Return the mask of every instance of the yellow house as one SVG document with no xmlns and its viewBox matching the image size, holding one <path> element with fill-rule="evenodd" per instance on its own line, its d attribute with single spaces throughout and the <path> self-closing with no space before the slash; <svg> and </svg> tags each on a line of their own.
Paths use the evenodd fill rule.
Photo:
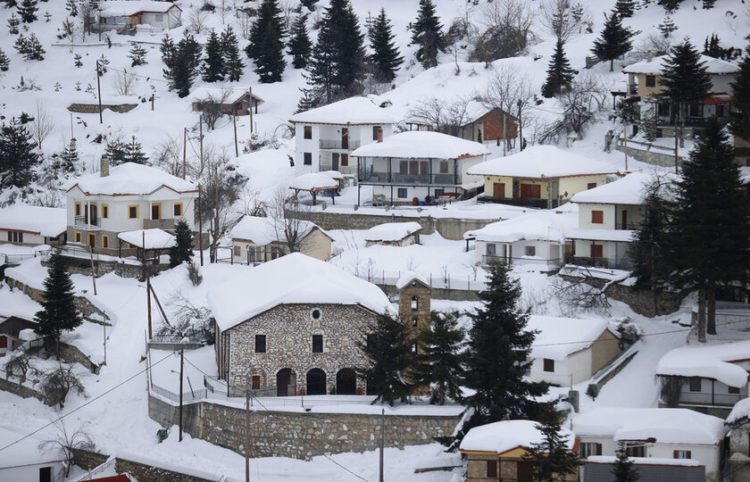
<svg viewBox="0 0 750 482">
<path fill-rule="evenodd" d="M 315 224 L 307 221 L 297 220 L 276 220 L 265 217 L 246 216 L 231 230 L 232 244 L 232 254 L 233 262 L 240 263 L 255 264 L 265 262 L 289 254 L 289 243 L 285 232 L 296 233 L 296 250 L 311 257 L 324 261 L 330 260 L 331 254 L 332 238 Z"/>
<path fill-rule="evenodd" d="M 468 170 L 468 174 L 481 175 L 484 179 L 484 196 L 480 197 L 479 201 L 520 205 L 543 208 L 553 208 L 568 201 L 575 194 L 601 185 L 606 182 L 606 176 L 618 172 L 611 164 L 582 156 L 548 145 L 539 145 L 530 147 L 514 155 L 492 159 L 474 166 Z"/>
<path fill-rule="evenodd" d="M 528 463 L 522 457 L 529 452 L 525 448 L 542 441 L 542 434 L 537 427 L 538 423 L 530 420 L 508 420 L 488 424 L 472 428 L 466 435 L 461 443 L 460 448 L 461 453 L 467 456 L 467 482 L 484 482 L 491 481 L 514 482 L 532 482 L 531 471 Z M 569 431 L 562 429 L 563 434 L 568 436 L 569 449 L 573 451 L 577 450 L 575 436 Z M 557 479 L 571 482 L 579 480 L 578 471 Z"/>
</svg>

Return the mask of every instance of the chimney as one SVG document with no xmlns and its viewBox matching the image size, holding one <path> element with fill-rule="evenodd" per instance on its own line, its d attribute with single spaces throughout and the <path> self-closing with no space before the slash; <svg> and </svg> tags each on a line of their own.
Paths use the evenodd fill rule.
<svg viewBox="0 0 750 482">
<path fill-rule="evenodd" d="M 647 53 L 647 61 L 650 62 L 653 60 L 653 52 L 650 50 L 648 50 Z"/>
<path fill-rule="evenodd" d="M 383 140 L 383 130 L 382 128 L 378 128 L 377 131 L 377 142 L 382 142 Z"/>
<path fill-rule="evenodd" d="M 100 163 L 100 175 L 101 177 L 105 177 L 109 176 L 110 164 L 109 160 L 107 156 L 103 155 L 101 158 Z"/>
</svg>

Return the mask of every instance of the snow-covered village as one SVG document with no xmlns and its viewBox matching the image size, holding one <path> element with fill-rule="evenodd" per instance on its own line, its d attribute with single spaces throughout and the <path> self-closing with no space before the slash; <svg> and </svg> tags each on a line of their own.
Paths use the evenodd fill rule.
<svg viewBox="0 0 750 482">
<path fill-rule="evenodd" d="M 750 472 L 750 1 L 732 0 L 0 0 L 0 482 L 152 481 L 697 482 L 748 482 Z"/>
</svg>

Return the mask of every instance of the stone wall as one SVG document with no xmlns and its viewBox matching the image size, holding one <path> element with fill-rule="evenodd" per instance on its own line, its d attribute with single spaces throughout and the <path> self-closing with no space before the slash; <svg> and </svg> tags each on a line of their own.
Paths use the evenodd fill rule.
<svg viewBox="0 0 750 482">
<path fill-rule="evenodd" d="M 432 299 L 459 301 L 479 301 L 478 292 L 471 290 L 465 290 L 441 288 L 433 288 L 431 290 L 431 295 Z M 399 292 L 394 285 L 377 284 L 391 299 L 398 296 Z"/>
<path fill-rule="evenodd" d="M 98 308 L 86 298 L 81 296 L 74 296 L 74 303 L 76 307 L 83 315 L 87 319 L 92 316 L 95 316 L 99 319 L 110 320 L 107 314 Z M 41 304 L 44 300 L 43 290 L 31 287 L 22 282 L 8 276 L 6 276 L 5 281 L 11 289 L 18 289 L 35 301 Z"/>
<path fill-rule="evenodd" d="M 249 452 L 251 457 L 288 457 L 307 460 L 323 454 L 370 451 L 378 448 L 382 431 L 380 414 L 319 413 L 263 411 L 250 411 L 250 443 Z M 221 405 L 204 401 L 183 407 L 185 431 L 195 438 L 199 438 L 242 454 L 246 443 L 246 413 L 244 409 Z M 386 415 L 385 420 L 385 446 L 401 448 L 408 445 L 432 444 L 434 438 L 450 435 L 462 416 L 398 416 Z M 177 408 L 152 396 L 149 399 L 149 416 L 167 428 L 178 423 Z"/>
<path fill-rule="evenodd" d="M 639 161 L 654 165 L 665 167 L 673 167 L 675 161 L 673 152 L 658 150 L 652 150 L 644 149 L 641 147 L 634 147 L 631 141 L 629 142 L 627 150 L 628 152 L 628 156 Z M 624 146 L 619 142 L 615 149 L 621 152 L 625 151 Z M 684 160 L 681 156 L 679 159 L 680 166 Z"/>
<path fill-rule="evenodd" d="M 115 471 L 119 473 L 128 473 L 141 482 L 216 482 L 222 479 L 220 474 L 214 477 L 204 476 L 198 476 L 154 466 L 144 462 L 135 461 L 120 457 L 115 457 Z M 110 457 L 106 455 L 90 451 L 79 449 L 73 449 L 74 460 L 74 464 L 86 470 L 91 470 L 105 463 Z"/>
<path fill-rule="evenodd" d="M 0 378 L 0 390 L 6 391 L 14 394 L 23 398 L 35 398 L 45 403 L 45 398 L 42 393 L 25 386 L 17 384 L 6 379 Z"/>
</svg>

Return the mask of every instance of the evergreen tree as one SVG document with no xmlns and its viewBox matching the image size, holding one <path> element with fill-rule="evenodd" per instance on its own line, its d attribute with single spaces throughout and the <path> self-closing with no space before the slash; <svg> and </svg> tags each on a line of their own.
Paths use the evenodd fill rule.
<svg viewBox="0 0 750 482">
<path fill-rule="evenodd" d="M 1 48 L 0 51 L 0 71 L 8 71 L 10 62 L 9 59 L 5 53 Z"/>
<path fill-rule="evenodd" d="M 460 385 L 464 372 L 462 364 L 465 357 L 461 352 L 465 333 L 458 325 L 456 313 L 445 313 L 431 312 L 431 325 L 418 335 L 418 341 L 422 351 L 418 356 L 418 364 L 413 373 L 413 378 L 416 385 L 426 386 L 430 388 L 430 403 L 443 405 L 448 397 L 454 400 L 459 400 L 461 393 Z"/>
<path fill-rule="evenodd" d="M 669 249 L 668 238 L 669 224 L 669 205 L 662 195 L 666 188 L 662 179 L 657 178 L 644 188 L 644 213 L 643 220 L 634 234 L 629 254 L 633 262 L 633 275 L 636 279 L 635 288 L 651 290 L 654 294 L 654 301 L 656 302 L 658 294 L 663 288 L 671 266 L 666 262 Z"/>
<path fill-rule="evenodd" d="M 249 58 L 253 59 L 260 82 L 267 83 L 281 81 L 285 66 L 283 36 L 286 35 L 281 11 L 276 0 L 263 0 L 259 12 L 258 17 L 251 29 L 250 38 L 250 44 L 246 47 L 246 52 Z"/>
<path fill-rule="evenodd" d="M 605 13 L 605 25 L 599 39 L 595 40 L 592 51 L 600 61 L 610 61 L 610 72 L 612 72 L 614 59 L 618 58 L 630 51 L 632 47 L 631 38 L 633 33 L 621 24 L 621 20 L 617 12 L 613 11 L 608 17 Z"/>
<path fill-rule="evenodd" d="M 677 9 L 682 1 L 683 0 L 657 0 L 657 4 L 661 5 L 667 12 L 671 12 Z"/>
<path fill-rule="evenodd" d="M 750 141 L 750 47 L 747 50 L 748 55 L 744 58 L 740 64 L 740 70 L 731 85 L 732 89 L 732 108 L 729 114 L 730 118 L 730 129 L 733 134 L 747 141 Z"/>
<path fill-rule="evenodd" d="M 40 163 L 40 157 L 36 150 L 36 145 L 33 140 L 25 125 L 13 117 L 8 124 L 3 123 L 0 127 L 0 188 L 9 188 L 14 186 L 21 188 L 26 187 L 34 178 L 33 168 Z"/>
<path fill-rule="evenodd" d="M 711 9 L 713 8 L 715 4 L 715 0 L 704 0 L 702 1 L 703 5 L 703 9 Z"/>
<path fill-rule="evenodd" d="M 2 0 L 6 8 L 12 8 L 17 6 L 17 0 Z"/>
<path fill-rule="evenodd" d="M 239 81 L 242 75 L 245 65 L 240 57 L 239 50 L 238 40 L 231 26 L 227 26 L 221 37 L 221 43 L 224 61 L 226 78 L 230 81 Z"/>
<path fill-rule="evenodd" d="M 175 228 L 176 246 L 170 250 L 170 266 L 173 267 L 178 265 L 185 261 L 189 261 L 193 255 L 192 246 L 192 238 L 193 236 L 187 223 L 184 219 L 180 219 Z"/>
<path fill-rule="evenodd" d="M 69 15 L 72 17 L 76 17 L 78 13 L 78 6 L 76 0 L 66 0 L 66 4 L 65 8 L 69 11 Z"/>
<path fill-rule="evenodd" d="M 201 55 L 201 47 L 191 34 L 186 31 L 183 37 L 176 46 L 167 38 L 163 39 L 161 44 L 162 58 L 167 68 L 163 70 L 165 78 L 169 81 L 169 89 L 177 92 L 180 98 L 188 95 L 195 77 L 200 73 Z"/>
<path fill-rule="evenodd" d="M 662 65 L 662 75 L 661 84 L 663 88 L 663 96 L 669 100 L 673 105 L 677 106 L 680 120 L 684 118 L 684 106 L 696 103 L 702 103 L 710 93 L 711 83 L 710 77 L 705 73 L 706 65 L 700 61 L 700 54 L 687 39 L 681 44 L 674 46 Z M 682 129 L 680 129 L 680 137 L 682 137 Z"/>
<path fill-rule="evenodd" d="M 750 268 L 750 208 L 740 177 L 739 167 L 734 161 L 733 148 L 719 122 L 712 117 L 706 125 L 705 131 L 690 154 L 690 159 L 682 165 L 682 177 L 676 184 L 670 231 L 672 251 L 669 256 L 673 266 L 672 283 L 684 290 L 699 290 L 698 334 L 700 341 L 705 341 L 705 333 L 715 334 L 715 290 L 720 284 L 745 279 Z"/>
<path fill-rule="evenodd" d="M 143 152 L 141 144 L 137 142 L 135 136 L 133 136 L 132 141 L 125 146 L 125 155 L 124 162 L 130 162 L 140 164 L 148 164 L 148 158 Z"/>
<path fill-rule="evenodd" d="M 147 63 L 146 59 L 147 51 L 143 47 L 136 43 L 134 43 L 129 51 L 128 57 L 131 59 L 131 67 L 139 66 L 140 65 L 144 65 Z"/>
<path fill-rule="evenodd" d="M 37 0 L 22 0 L 18 6 L 17 11 L 23 23 L 31 23 L 38 19 L 37 18 L 36 13 L 38 10 Z"/>
<path fill-rule="evenodd" d="M 313 88 L 301 88 L 300 91 L 302 95 L 298 101 L 296 113 L 304 112 L 311 109 L 316 107 L 320 102 L 321 98 L 318 92 Z"/>
<path fill-rule="evenodd" d="M 419 46 L 416 56 L 425 68 L 433 67 L 437 65 L 437 54 L 445 50 L 445 40 L 442 30 L 442 26 L 436 14 L 432 0 L 420 0 L 420 7 L 416 21 L 411 27 L 412 34 L 411 43 Z"/>
<path fill-rule="evenodd" d="M 205 48 L 205 54 L 202 77 L 205 82 L 215 82 L 224 80 L 224 75 L 226 68 L 224 61 L 223 48 L 218 35 L 214 30 L 212 30 L 207 41 Z"/>
<path fill-rule="evenodd" d="M 569 436 L 560 434 L 561 428 L 559 413 L 553 412 L 545 416 L 544 422 L 535 426 L 542 433 L 542 442 L 534 443 L 527 447 L 527 453 L 522 456 L 523 461 L 529 464 L 530 471 L 534 480 L 541 482 L 556 480 L 562 480 L 565 475 L 575 473 L 582 463 L 578 455 L 568 449 Z"/>
<path fill-rule="evenodd" d="M 65 146 L 62 152 L 59 157 L 60 159 L 55 167 L 64 171 L 69 172 L 74 172 L 79 159 L 75 141 L 71 140 L 69 144 Z"/>
<path fill-rule="evenodd" d="M 616 452 L 617 457 L 612 470 L 615 482 L 636 482 L 641 478 L 634 466 L 633 461 L 629 459 L 624 442 L 618 442 L 618 448 Z"/>
<path fill-rule="evenodd" d="M 549 98 L 568 90 L 572 82 L 574 76 L 574 72 L 569 63 L 564 51 L 562 40 L 558 39 L 555 51 L 550 62 L 547 73 L 547 78 L 542 88 L 542 96 Z"/>
<path fill-rule="evenodd" d="M 303 14 L 296 17 L 291 27 L 290 36 L 288 43 L 288 54 L 293 57 L 292 64 L 294 68 L 301 69 L 306 67 L 308 62 L 312 47 L 307 30 L 306 24 L 308 16 L 307 14 Z"/>
<path fill-rule="evenodd" d="M 29 37 L 27 41 L 27 52 L 24 57 L 28 60 L 36 60 L 40 61 L 44 60 L 44 56 L 46 52 L 43 48 L 36 35 L 37 34 L 32 33 Z"/>
<path fill-rule="evenodd" d="M 109 159 L 110 165 L 115 166 L 127 162 L 128 156 L 128 145 L 120 139 L 115 139 L 111 141 L 108 140 L 105 146 L 105 151 L 103 155 L 108 159 Z"/>
<path fill-rule="evenodd" d="M 49 263 L 48 275 L 44 282 L 42 309 L 35 314 L 35 320 L 38 324 L 34 331 L 39 335 L 45 337 L 48 347 L 54 342 L 57 350 L 57 356 L 59 360 L 59 338 L 62 331 L 70 331 L 82 324 L 82 319 L 76 308 L 74 303 L 73 284 L 69 274 L 66 270 L 64 258 L 56 250 L 50 258 Z"/>
<path fill-rule="evenodd" d="M 359 342 L 359 346 L 369 360 L 369 367 L 358 370 L 359 376 L 368 381 L 368 386 L 376 388 L 377 396 L 373 403 L 379 401 L 393 406 L 395 401 L 406 403 L 412 386 L 405 380 L 406 372 L 415 366 L 414 340 L 409 337 L 406 327 L 400 320 L 382 314 L 377 317 L 373 332 L 367 335 L 366 342 Z"/>
<path fill-rule="evenodd" d="M 14 35 L 19 33 L 19 31 L 18 27 L 20 23 L 20 22 L 19 18 L 13 14 L 12 13 L 8 20 L 9 33 Z"/>
<path fill-rule="evenodd" d="M 162 39 L 160 45 L 160 51 L 162 58 L 162 60 L 168 67 L 173 60 L 176 52 L 176 46 L 172 38 L 167 33 Z"/>
<path fill-rule="evenodd" d="M 658 27 L 664 38 L 670 38 L 672 33 L 678 29 L 678 28 L 674 23 L 670 15 L 666 15 L 662 23 L 658 25 Z"/>
<path fill-rule="evenodd" d="M 635 7 L 635 0 L 617 0 L 615 5 L 615 9 L 618 15 L 622 18 L 632 17 L 634 13 Z"/>
<path fill-rule="evenodd" d="M 395 36 L 392 32 L 392 26 L 390 21 L 387 17 L 384 9 L 381 7 L 381 11 L 372 24 L 372 26 L 368 31 L 370 46 L 373 52 L 368 59 L 373 64 L 375 79 L 381 82 L 391 82 L 395 77 L 395 73 L 404 60 L 399 54 L 399 51 L 394 41 Z"/>
</svg>

